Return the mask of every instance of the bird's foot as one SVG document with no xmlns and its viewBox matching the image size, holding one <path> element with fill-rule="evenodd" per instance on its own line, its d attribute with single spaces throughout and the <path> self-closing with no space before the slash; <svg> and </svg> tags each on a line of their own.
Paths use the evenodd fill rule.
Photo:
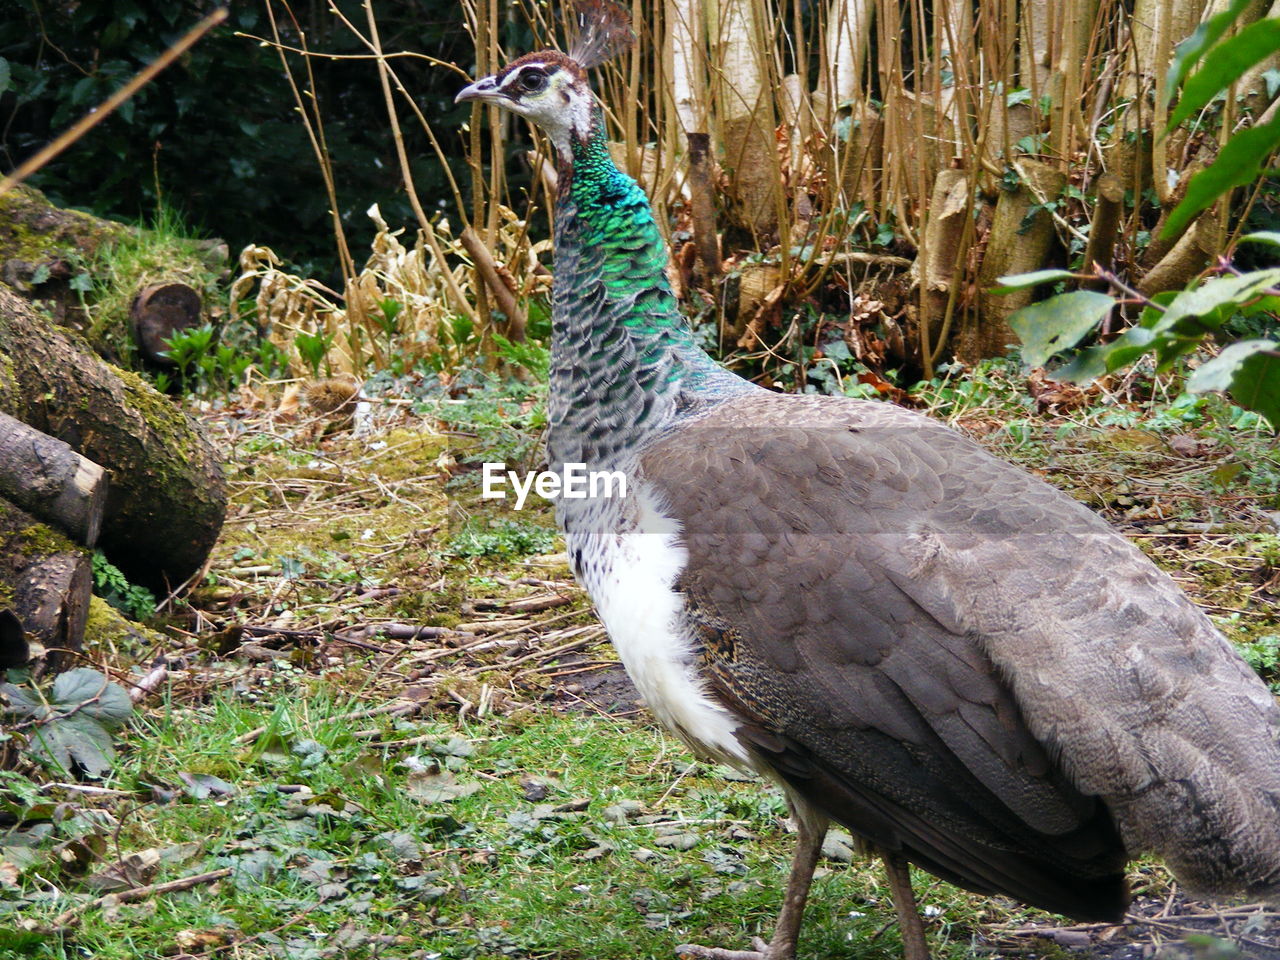
<svg viewBox="0 0 1280 960">
<path fill-rule="evenodd" d="M 681 945 L 676 948 L 676 953 L 679 960 L 793 960 L 795 951 L 774 951 L 772 945 L 755 936 L 752 941 L 754 950 L 737 950 L 688 944 Z"/>
</svg>

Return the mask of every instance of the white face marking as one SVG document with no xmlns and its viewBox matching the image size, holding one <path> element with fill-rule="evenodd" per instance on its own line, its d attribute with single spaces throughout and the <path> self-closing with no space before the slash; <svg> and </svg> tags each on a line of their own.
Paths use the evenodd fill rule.
<svg viewBox="0 0 1280 960">
<path fill-rule="evenodd" d="M 455 102 L 473 99 L 480 99 L 512 111 L 528 119 L 542 129 L 561 153 L 567 155 L 573 134 L 584 140 L 589 133 L 594 96 L 585 83 L 580 83 L 571 72 L 559 63 L 532 60 L 519 65 L 506 74 L 482 78 L 459 93 Z"/>
</svg>

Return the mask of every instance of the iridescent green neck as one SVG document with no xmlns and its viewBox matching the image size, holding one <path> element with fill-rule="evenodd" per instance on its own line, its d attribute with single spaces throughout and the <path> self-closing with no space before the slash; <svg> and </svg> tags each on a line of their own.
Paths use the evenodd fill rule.
<svg viewBox="0 0 1280 960">
<path fill-rule="evenodd" d="M 636 182 L 617 168 L 608 149 L 602 114 L 597 107 L 589 140 L 572 142 L 572 164 L 563 182 L 567 182 L 570 204 L 561 204 L 561 213 L 572 209 L 580 224 L 577 242 L 583 246 L 583 255 L 589 259 L 599 258 L 600 276 L 606 298 L 616 301 L 640 300 L 623 320 L 632 335 L 645 350 L 693 346 L 691 331 L 679 310 L 666 275 L 667 255 L 665 242 L 654 220 L 648 198 Z"/>
<path fill-rule="evenodd" d="M 651 213 L 648 199 L 635 181 L 618 170 L 610 156 L 603 130 L 603 118 L 597 108 L 589 137 L 574 141 L 569 156 L 560 156 L 556 220 L 549 450 L 553 462 L 616 463 L 685 416 L 754 386 L 725 371 L 694 343 L 692 333 L 678 308 L 666 275 L 666 246 Z"/>
</svg>

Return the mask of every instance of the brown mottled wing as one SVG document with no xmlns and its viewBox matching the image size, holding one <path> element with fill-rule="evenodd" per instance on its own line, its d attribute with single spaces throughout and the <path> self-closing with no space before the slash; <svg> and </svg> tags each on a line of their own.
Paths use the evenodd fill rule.
<svg viewBox="0 0 1280 960">
<path fill-rule="evenodd" d="M 808 801 L 872 841 L 972 890 L 1003 893 L 1078 918 L 1115 918 L 1123 912 L 1125 851 L 1104 805 L 1078 791 L 1028 726 L 1009 686 L 1003 682 L 946 584 L 923 575 L 932 554 L 1005 540 L 1007 566 L 971 572 L 977 580 L 1001 581 L 1009 604 L 1064 587 L 1082 560 L 1075 552 L 1110 530 L 1061 495 L 930 420 L 884 405 L 761 396 L 731 403 L 653 446 L 642 459 L 641 471 L 682 523 L 690 559 L 679 582 L 687 603 L 688 628 L 702 641 L 702 664 L 715 694 L 751 721 L 738 736 Z M 1092 603 L 1082 596 L 1061 598 L 1066 603 Z"/>
</svg>

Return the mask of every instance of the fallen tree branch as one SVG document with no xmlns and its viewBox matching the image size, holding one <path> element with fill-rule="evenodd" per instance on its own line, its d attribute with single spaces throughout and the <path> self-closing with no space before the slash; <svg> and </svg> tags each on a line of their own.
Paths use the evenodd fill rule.
<svg viewBox="0 0 1280 960">
<path fill-rule="evenodd" d="M 167 660 L 160 658 L 150 671 L 139 680 L 133 683 L 129 693 L 130 700 L 136 705 L 157 691 L 169 675 L 169 665 Z"/>
<path fill-rule="evenodd" d="M 477 271 L 496 299 L 499 307 L 508 319 L 507 335 L 510 340 L 520 342 L 525 341 L 526 319 L 524 312 L 517 302 L 514 293 L 502 278 L 497 265 L 486 247 L 472 227 L 467 225 L 460 237 L 461 243 L 474 260 Z"/>
<path fill-rule="evenodd" d="M 110 893 L 67 910 L 55 917 L 52 923 L 53 928 L 64 928 L 81 920 L 79 915 L 90 910 L 119 903 L 135 902 L 151 897 L 185 890 L 197 886 L 217 881 L 230 875 L 232 871 L 229 867 L 200 874 L 196 874 L 170 881 Z"/>
</svg>

